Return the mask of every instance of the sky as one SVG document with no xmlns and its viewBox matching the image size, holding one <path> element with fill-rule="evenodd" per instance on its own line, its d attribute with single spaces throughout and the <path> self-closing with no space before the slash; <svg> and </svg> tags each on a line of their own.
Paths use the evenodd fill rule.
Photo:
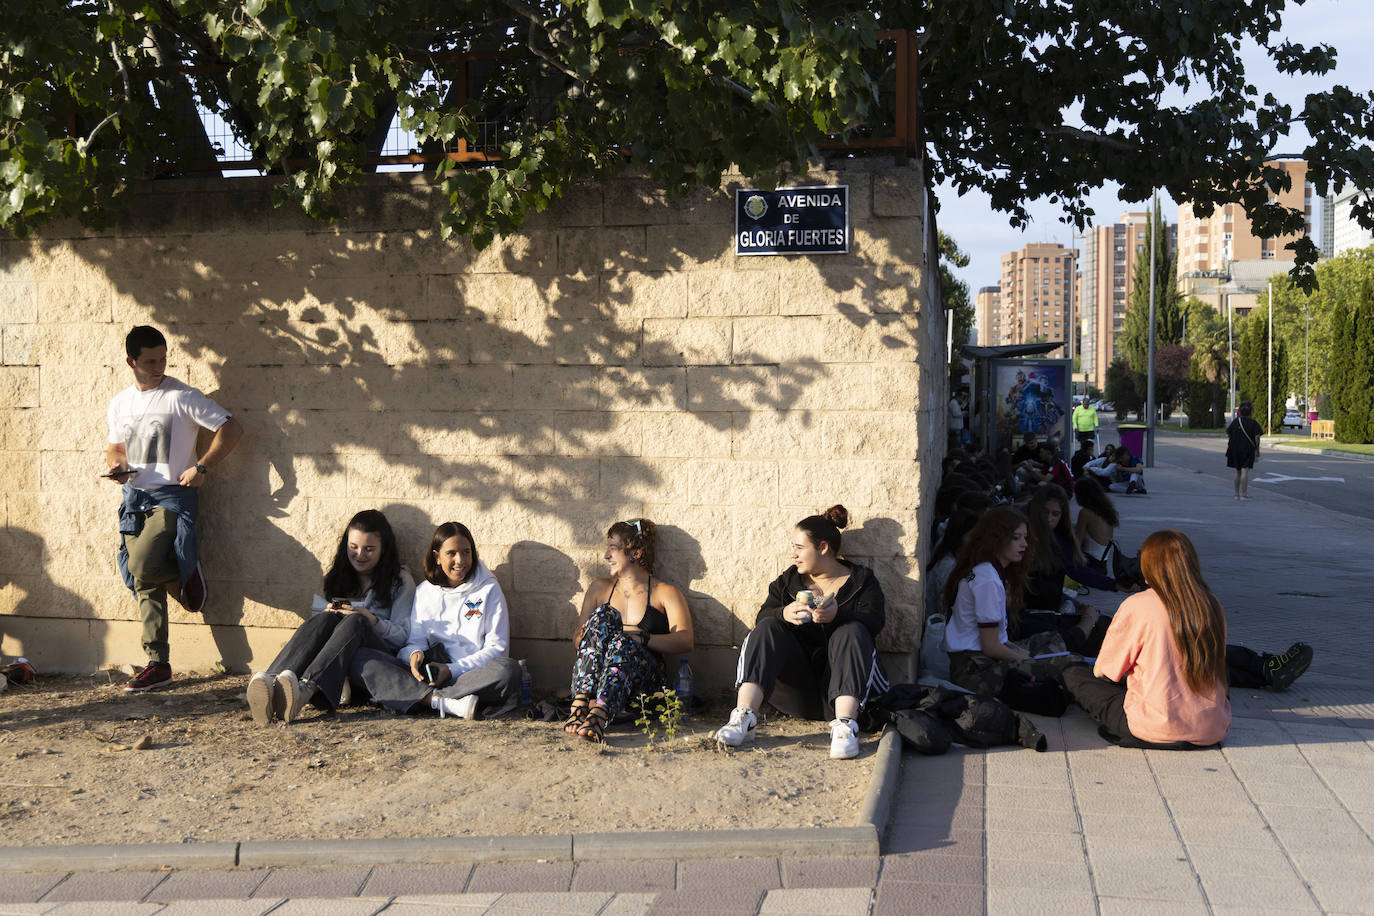
<svg viewBox="0 0 1374 916">
<path fill-rule="evenodd" d="M 1300 109 L 1306 94 L 1340 84 L 1359 92 L 1374 91 L 1374 13 L 1370 0 L 1310 0 L 1299 7 L 1290 2 L 1284 16 L 1283 37 L 1304 44 L 1327 43 L 1337 48 L 1337 69 L 1321 77 L 1294 77 L 1278 74 L 1267 57 L 1257 50 L 1245 58 L 1247 79 L 1263 94 L 1271 91 L 1279 100 Z M 952 187 L 940 186 L 936 192 L 940 200 L 939 227 L 972 256 L 969 266 L 955 271 L 975 295 L 980 287 L 998 284 L 1001 255 L 1033 242 L 1056 242 L 1070 246 L 1070 226 L 1060 220 L 1062 208 L 1045 200 L 1030 203 L 1031 223 L 1024 231 L 1012 227 L 1007 214 L 993 210 L 986 195 L 974 191 L 959 198 Z M 1088 197 L 1100 224 L 1114 223 L 1123 212 L 1146 210 L 1149 204 L 1120 201 L 1116 185 L 1108 185 Z M 1299 152 L 1309 139 L 1298 124 L 1279 153 Z M 1177 221 L 1177 205 L 1162 191 L 1159 203 L 1167 221 Z"/>
</svg>

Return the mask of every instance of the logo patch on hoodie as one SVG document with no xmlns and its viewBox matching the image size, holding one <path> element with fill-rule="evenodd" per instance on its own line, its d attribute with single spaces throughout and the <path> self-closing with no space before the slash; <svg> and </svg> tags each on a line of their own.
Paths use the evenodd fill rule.
<svg viewBox="0 0 1374 916">
<path fill-rule="evenodd" d="M 464 614 L 464 619 L 468 619 L 473 617 L 482 615 L 481 607 L 482 601 L 479 599 L 465 601 L 464 604 L 466 610 Z"/>
</svg>

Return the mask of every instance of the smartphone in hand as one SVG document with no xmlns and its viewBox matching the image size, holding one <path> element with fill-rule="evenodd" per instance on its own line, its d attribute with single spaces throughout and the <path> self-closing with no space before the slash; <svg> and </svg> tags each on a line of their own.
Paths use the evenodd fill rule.
<svg viewBox="0 0 1374 916">
<path fill-rule="evenodd" d="M 433 687 L 438 679 L 438 666 L 434 663 L 426 663 L 423 669 L 429 685 Z"/>
</svg>

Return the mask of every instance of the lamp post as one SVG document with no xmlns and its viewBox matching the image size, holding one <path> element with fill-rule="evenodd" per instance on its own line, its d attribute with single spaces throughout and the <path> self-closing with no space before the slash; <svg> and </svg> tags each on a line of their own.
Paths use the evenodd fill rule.
<svg viewBox="0 0 1374 916">
<path fill-rule="evenodd" d="M 1311 414 L 1310 389 L 1310 326 L 1311 318 L 1309 306 L 1305 303 L 1302 310 L 1305 318 L 1305 354 L 1304 377 L 1304 412 L 1308 421 L 1310 430 Z"/>
</svg>

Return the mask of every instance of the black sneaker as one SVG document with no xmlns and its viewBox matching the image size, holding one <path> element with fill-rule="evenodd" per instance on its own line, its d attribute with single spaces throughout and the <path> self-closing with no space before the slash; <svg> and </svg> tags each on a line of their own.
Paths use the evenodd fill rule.
<svg viewBox="0 0 1374 916">
<path fill-rule="evenodd" d="M 1283 691 L 1289 688 L 1294 681 L 1305 672 L 1312 662 L 1314 654 L 1313 649 L 1305 643 L 1298 642 L 1289 647 L 1287 651 L 1278 655 L 1266 655 L 1262 666 L 1263 674 L 1271 690 Z"/>
<path fill-rule="evenodd" d="M 132 693 L 164 688 L 171 686 L 172 676 L 170 665 L 166 663 L 151 662 L 146 666 L 137 670 L 133 678 L 127 682 L 124 688 L 125 692 Z"/>
<path fill-rule="evenodd" d="M 1141 484 L 1136 484 L 1136 493 L 1140 495 L 1148 495 L 1145 487 Z"/>
</svg>

